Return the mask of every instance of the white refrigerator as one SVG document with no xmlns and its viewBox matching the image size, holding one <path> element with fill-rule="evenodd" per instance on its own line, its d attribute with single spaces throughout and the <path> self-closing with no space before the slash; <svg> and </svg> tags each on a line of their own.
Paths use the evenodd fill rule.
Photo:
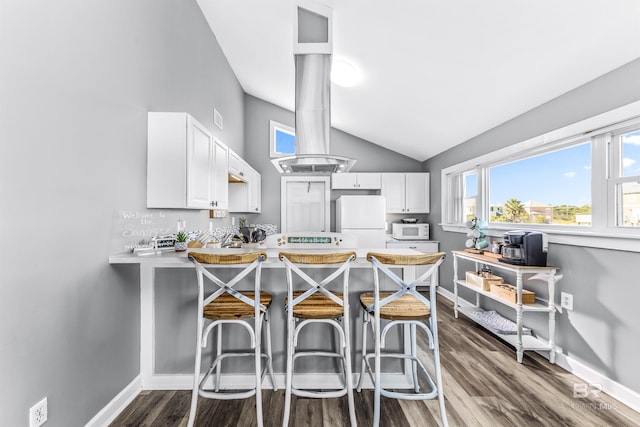
<svg viewBox="0 0 640 427">
<path fill-rule="evenodd" d="M 336 201 L 336 232 L 358 236 L 358 248 L 377 249 L 385 248 L 386 244 L 386 204 L 384 196 L 372 195 L 347 195 L 339 197 Z"/>
</svg>

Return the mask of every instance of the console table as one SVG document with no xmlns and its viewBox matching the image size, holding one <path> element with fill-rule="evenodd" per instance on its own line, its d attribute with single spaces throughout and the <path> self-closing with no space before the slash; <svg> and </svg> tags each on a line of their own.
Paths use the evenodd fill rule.
<svg viewBox="0 0 640 427">
<path fill-rule="evenodd" d="M 489 298 L 515 310 L 517 334 L 502 334 L 489 329 L 493 333 L 516 348 L 518 362 L 522 363 L 524 351 L 549 351 L 549 362 L 555 363 L 555 319 L 556 307 L 554 301 L 556 267 L 536 267 L 513 265 L 500 262 L 494 257 L 462 251 L 452 251 L 453 257 L 454 279 L 454 314 L 457 319 L 459 312 L 467 314 L 473 311 L 484 311 L 480 306 L 480 295 Z M 517 302 L 508 301 L 489 291 L 485 291 L 480 287 L 458 278 L 458 269 L 459 259 L 475 262 L 475 271 L 479 271 L 482 265 L 487 265 L 496 270 L 510 272 L 516 274 Z M 537 298 L 534 304 L 522 304 L 523 275 L 543 273 L 547 275 L 548 301 Z M 523 313 L 548 313 L 549 340 L 545 340 L 531 335 L 523 335 Z M 475 305 L 463 306 L 459 304 L 458 286 L 474 291 L 476 298 Z"/>
</svg>

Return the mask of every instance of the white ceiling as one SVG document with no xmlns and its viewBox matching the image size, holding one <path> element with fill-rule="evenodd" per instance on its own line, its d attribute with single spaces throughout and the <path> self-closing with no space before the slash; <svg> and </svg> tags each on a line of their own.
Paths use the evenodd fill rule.
<svg viewBox="0 0 640 427">
<path fill-rule="evenodd" d="M 471 138 L 633 60 L 640 57 L 640 0 L 320 0 L 333 10 L 333 58 L 346 58 L 363 72 L 360 85 L 348 88 L 332 85 L 331 114 L 333 127 L 422 161 Z M 294 107 L 293 21 L 295 0 L 197 0 L 235 74 L 246 93 L 293 111 Z"/>
</svg>

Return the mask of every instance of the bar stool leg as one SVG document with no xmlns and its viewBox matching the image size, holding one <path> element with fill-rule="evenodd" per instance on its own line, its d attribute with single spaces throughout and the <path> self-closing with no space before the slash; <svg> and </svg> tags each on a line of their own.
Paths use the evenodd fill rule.
<svg viewBox="0 0 640 427">
<path fill-rule="evenodd" d="M 374 403 L 374 413 L 373 426 L 378 427 L 380 422 L 380 411 L 381 389 L 381 348 L 380 323 L 379 310 L 375 310 L 374 315 L 374 322 L 375 352 L 375 380 Z M 375 306 L 378 307 L 377 297 Z"/>
<path fill-rule="evenodd" d="M 362 340 L 362 349 L 361 353 L 362 357 L 361 366 L 361 370 L 360 375 L 357 386 L 357 391 L 361 392 L 363 380 L 365 376 L 366 359 L 367 349 L 367 335 L 368 331 L 367 331 L 369 320 L 369 314 L 365 311 L 363 311 L 363 317 Z"/>
<path fill-rule="evenodd" d="M 416 361 L 417 356 L 416 345 L 416 325 L 412 323 L 410 326 L 411 351 L 412 359 L 412 373 L 414 388 L 414 390 L 417 394 L 419 391 L 419 386 L 417 372 L 418 364 Z"/>
<path fill-rule="evenodd" d="M 256 402 L 257 426 L 262 427 L 263 425 L 262 402 L 261 390 L 262 386 L 262 376 L 261 361 L 262 357 L 261 350 L 261 337 L 262 315 L 254 317 L 254 328 L 256 335 L 254 354 L 255 354 L 255 364 L 256 386 L 255 398 Z"/>
<path fill-rule="evenodd" d="M 222 322 L 217 327 L 216 341 L 217 343 L 216 354 L 216 358 L 220 356 L 222 352 Z M 221 369 L 222 365 L 222 359 L 220 359 L 217 365 L 216 370 L 216 379 L 215 392 L 219 392 L 220 388 Z"/>
<path fill-rule="evenodd" d="M 350 326 L 349 311 L 345 309 L 345 314 L 342 321 L 345 337 L 345 349 L 344 347 L 345 361 L 343 364 L 345 365 L 345 376 L 347 391 L 348 403 L 350 416 L 351 426 L 356 427 L 357 425 L 355 410 L 353 390 L 353 385 L 351 349 Z M 346 295 L 345 299 L 349 297 Z"/>
<path fill-rule="evenodd" d="M 201 317 L 199 315 L 197 325 L 196 350 L 193 385 L 191 403 L 189 417 L 187 425 L 189 427 L 193 427 L 195 422 L 199 392 L 201 361 L 202 337 L 203 322 Z"/>
<path fill-rule="evenodd" d="M 285 404 L 283 418 L 283 427 L 288 427 L 291 403 L 292 383 L 293 361 L 293 338 L 295 327 L 295 321 L 291 318 L 288 319 L 287 338 L 287 353 L 285 387 Z"/>
<path fill-rule="evenodd" d="M 267 364 L 268 362 L 267 368 L 269 371 L 273 389 L 274 391 L 278 390 L 273 370 L 272 361 L 272 352 L 271 331 L 269 315 L 267 311 L 264 315 L 265 324 L 266 332 L 267 358 Z"/>
</svg>

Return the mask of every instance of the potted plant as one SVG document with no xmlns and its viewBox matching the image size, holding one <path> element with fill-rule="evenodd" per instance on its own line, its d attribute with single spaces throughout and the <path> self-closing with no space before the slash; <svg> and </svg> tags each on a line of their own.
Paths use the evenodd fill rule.
<svg viewBox="0 0 640 427">
<path fill-rule="evenodd" d="M 174 246 L 176 252 L 180 252 L 188 250 L 187 249 L 187 238 L 188 238 L 187 234 L 183 231 L 179 231 L 176 235 L 176 240 Z"/>
</svg>

